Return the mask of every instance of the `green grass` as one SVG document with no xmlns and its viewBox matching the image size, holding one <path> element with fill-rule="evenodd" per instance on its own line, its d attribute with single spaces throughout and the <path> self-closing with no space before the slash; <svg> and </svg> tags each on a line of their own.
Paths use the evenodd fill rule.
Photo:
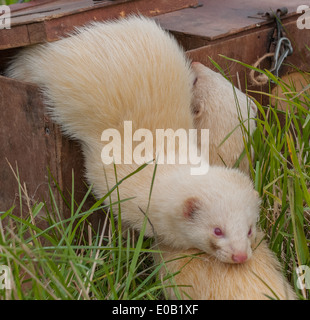
<svg viewBox="0 0 310 320">
<path fill-rule="evenodd" d="M 112 218 L 112 207 L 104 205 L 104 200 L 109 199 L 110 193 L 117 191 L 122 179 L 105 197 L 97 200 L 91 208 L 83 211 L 82 207 L 88 197 L 92 197 L 91 186 L 81 203 L 76 203 L 72 186 L 71 197 L 65 201 L 69 209 L 70 217 L 64 219 L 55 200 L 55 196 L 50 187 L 50 201 L 53 205 L 47 206 L 43 201 L 31 206 L 29 201 L 0 214 L 0 265 L 8 265 L 12 271 L 12 290 L 0 290 L 0 299 L 74 299 L 164 299 L 163 285 L 159 278 L 159 270 L 162 265 L 153 265 L 152 256 L 152 240 L 143 238 L 143 229 L 139 236 L 122 229 L 120 218 L 122 206 L 126 204 L 126 199 L 119 199 L 116 219 Z M 259 224 L 266 234 L 271 248 L 282 263 L 284 272 L 301 299 L 309 299 L 309 291 L 300 291 L 296 286 L 296 278 L 295 267 L 299 265 L 309 265 L 310 178 L 310 116 L 309 112 L 310 96 L 306 90 L 298 95 L 293 85 L 284 83 L 265 72 L 272 79 L 282 87 L 286 94 L 286 111 L 278 111 L 276 106 L 263 106 L 256 102 L 261 115 L 257 122 L 257 129 L 246 147 L 245 156 L 250 158 L 250 145 L 254 148 L 255 153 L 254 160 L 251 164 L 251 174 L 256 188 L 262 199 L 261 212 Z M 102 223 L 99 227 L 90 225 L 89 217 L 98 212 L 103 216 Z M 15 170 L 16 180 L 19 186 L 19 199 L 27 198 L 27 192 L 20 183 L 17 167 Z M 284 124 L 280 125 L 279 114 L 284 120 Z M 23 205 L 23 216 L 19 213 Z M 245 135 L 248 131 L 243 127 Z M 137 170 L 143 170 L 143 166 Z"/>
<path fill-rule="evenodd" d="M 18 3 L 18 0 L 0 0 L 0 5 L 9 5 L 13 4 Z M 32 0 L 25 0 L 22 2 L 29 2 Z"/>
<path fill-rule="evenodd" d="M 253 137 L 253 145 L 255 152 L 253 175 L 256 187 L 263 199 L 260 223 L 268 235 L 271 248 L 277 254 L 279 259 L 284 262 L 284 268 L 288 276 L 296 283 L 296 274 L 293 269 L 298 265 L 309 265 L 310 205 L 310 148 L 309 144 L 310 136 L 310 115 L 309 111 L 310 103 L 310 96 L 306 91 L 296 98 L 297 93 L 292 84 L 286 84 L 268 74 L 282 89 L 286 93 L 286 111 L 277 111 L 277 105 L 265 108 L 256 103 L 262 116 L 257 122 L 258 128 Z M 280 115 L 284 120 L 284 124 L 280 124 Z M 307 299 L 307 292 L 303 292 L 303 297 Z M 300 98 L 304 98 L 305 102 Z"/>
<path fill-rule="evenodd" d="M 251 173 L 255 186 L 262 199 L 260 225 L 266 234 L 271 248 L 282 262 L 285 275 L 291 282 L 299 297 L 303 299 L 309 299 L 309 290 L 300 291 L 296 286 L 297 276 L 295 271 L 296 266 L 305 265 L 310 266 L 309 252 L 310 234 L 310 91 L 308 85 L 298 93 L 293 83 L 286 83 L 282 80 L 273 76 L 270 72 L 256 69 L 259 72 L 266 74 L 270 80 L 279 86 L 286 98 L 280 98 L 269 93 L 261 93 L 269 98 L 268 106 L 263 106 L 255 100 L 260 115 L 257 121 L 257 129 L 252 137 L 247 136 L 249 141 L 245 146 L 245 153 L 249 160 Z M 309 84 L 310 75 L 296 69 Z M 239 63 L 250 69 L 254 67 L 229 58 L 223 57 L 229 60 Z M 251 145 L 254 150 L 254 160 L 251 161 L 249 150 Z M 285 106 L 285 110 L 278 108 L 280 100 Z M 248 91 L 249 95 L 260 92 Z M 244 135 L 247 135 L 247 130 L 243 127 Z M 216 65 L 219 70 L 224 71 Z M 271 101 L 275 101 L 272 105 Z"/>
<path fill-rule="evenodd" d="M 123 232 L 120 224 L 111 219 L 112 214 L 112 206 L 103 205 L 104 200 L 108 199 L 110 195 L 131 174 L 116 184 L 105 197 L 95 202 L 89 210 L 85 211 L 80 210 L 88 197 L 92 197 L 90 187 L 81 203 L 76 203 L 74 197 L 74 187 L 72 187 L 71 199 L 65 199 L 71 213 L 69 218 L 63 219 L 50 187 L 50 194 L 52 211 L 42 202 L 38 203 L 31 207 L 26 205 L 27 217 L 21 217 L 19 210 L 13 212 L 13 208 L 5 212 L 0 213 L 0 265 L 10 266 L 13 281 L 11 290 L 0 289 L 0 299 L 20 299 L 24 300 L 35 299 L 43 300 L 50 299 L 114 299 L 159 299 L 162 294 L 163 284 L 154 276 L 162 265 L 153 267 L 150 256 L 155 250 L 150 250 L 152 239 L 144 239 L 145 220 L 144 226 L 139 236 L 135 239 L 135 234 L 129 231 Z M 88 221 L 89 216 L 100 211 L 103 223 L 94 229 Z M 15 173 L 19 187 L 19 194 L 27 199 L 27 192 L 20 183 L 18 175 L 18 168 Z M 119 218 L 121 214 L 121 204 L 127 200 L 118 200 Z M 44 211 L 44 219 L 38 217 Z M 146 166 L 141 166 L 134 174 Z M 74 173 L 71 184 L 74 186 Z"/>
</svg>

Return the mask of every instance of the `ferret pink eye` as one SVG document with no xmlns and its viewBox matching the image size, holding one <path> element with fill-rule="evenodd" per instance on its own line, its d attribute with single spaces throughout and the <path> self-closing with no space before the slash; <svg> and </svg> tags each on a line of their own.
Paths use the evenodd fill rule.
<svg viewBox="0 0 310 320">
<path fill-rule="evenodd" d="M 252 228 L 250 228 L 248 232 L 248 236 L 250 236 L 252 233 Z"/>
<path fill-rule="evenodd" d="M 194 86 L 197 82 L 198 80 L 198 77 L 196 77 L 193 83 Z"/>
<path fill-rule="evenodd" d="M 223 233 L 221 229 L 219 228 L 215 228 L 214 230 L 214 234 L 217 236 L 223 236 Z"/>
</svg>

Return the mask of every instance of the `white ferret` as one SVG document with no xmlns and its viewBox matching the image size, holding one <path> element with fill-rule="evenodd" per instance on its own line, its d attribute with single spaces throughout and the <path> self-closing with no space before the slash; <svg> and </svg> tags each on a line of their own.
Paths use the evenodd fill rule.
<svg viewBox="0 0 310 320">
<path fill-rule="evenodd" d="M 248 134 L 251 136 L 256 128 L 255 118 L 257 113 L 257 107 L 253 101 L 237 88 L 233 88 L 232 84 L 220 74 L 215 72 L 198 62 L 192 62 L 192 68 L 196 77 L 194 83 L 193 98 L 191 108 L 194 120 L 194 125 L 198 130 L 203 129 L 209 129 L 210 138 L 209 149 L 210 154 L 209 159 L 211 165 L 225 165 L 228 167 L 233 167 L 240 156 L 244 149 Z M 245 155 L 239 165 L 239 169 L 248 173 L 249 166 L 247 157 Z"/>
<path fill-rule="evenodd" d="M 103 197 L 116 183 L 114 164 L 103 164 L 101 157 L 102 149 L 108 143 L 101 140 L 103 131 L 110 129 L 118 132 L 124 144 L 124 121 L 132 121 L 132 132 L 141 128 L 148 129 L 155 136 L 156 129 L 171 129 L 175 131 L 181 128 L 187 131 L 193 128 L 193 121 L 190 109 L 194 76 L 184 52 L 178 45 L 176 40 L 151 20 L 141 17 L 132 17 L 122 20 L 95 24 L 77 29 L 76 33 L 67 38 L 51 43 L 33 46 L 22 51 L 15 57 L 8 69 L 6 75 L 13 78 L 38 84 L 41 88 L 54 120 L 61 126 L 65 134 L 80 141 L 85 158 L 86 176 L 97 197 Z M 153 227 L 159 241 L 180 249 L 197 248 L 213 255 L 226 262 L 239 263 L 249 259 L 252 253 L 251 240 L 254 235 L 259 209 L 259 199 L 249 178 L 239 170 L 211 167 L 206 175 L 190 175 L 191 164 L 164 165 L 158 165 L 150 203 L 148 199 L 155 165 L 149 165 L 119 185 L 119 194 L 121 199 L 127 199 L 121 206 L 121 215 L 123 223 L 137 230 L 141 230 L 147 209 L 149 221 L 146 228 L 146 236 L 153 236 Z M 124 158 L 133 156 L 123 148 L 121 164 L 116 164 L 118 182 L 138 168 L 138 164 L 124 164 Z M 118 201 L 117 193 L 113 191 L 111 198 L 113 203 Z M 138 143 L 133 142 L 133 150 Z M 156 159 L 156 153 L 151 156 Z"/>
<path fill-rule="evenodd" d="M 166 291 L 170 299 L 177 299 L 177 291 L 182 299 L 243 300 L 280 299 L 297 299 L 296 295 L 287 280 L 282 274 L 281 265 L 263 238 L 262 232 L 258 232 L 257 236 L 252 236 L 253 253 L 251 259 L 241 264 L 225 264 L 213 255 L 203 254 L 198 249 L 176 250 L 166 245 L 159 244 L 158 248 L 162 251 L 162 255 L 158 254 L 154 255 L 156 263 L 166 262 L 161 269 L 162 278 L 167 277 L 167 273 L 176 274 L 172 279 L 166 281 L 167 286 Z M 253 118 L 256 112 L 255 105 L 238 89 L 233 90 L 232 86 L 223 76 L 196 62 L 191 64 L 196 77 L 193 93 L 192 108 L 196 129 L 210 129 L 210 152 L 209 158 L 211 164 L 223 165 L 223 158 L 228 166 L 233 166 L 243 149 L 244 145 L 244 137 L 240 128 L 234 132 L 220 148 L 218 147 L 222 140 L 233 130 L 237 127 L 240 121 L 246 122 L 250 117 L 250 124 L 245 124 L 251 135 L 256 127 Z M 246 158 L 239 167 L 245 172 L 249 172 Z"/>
</svg>

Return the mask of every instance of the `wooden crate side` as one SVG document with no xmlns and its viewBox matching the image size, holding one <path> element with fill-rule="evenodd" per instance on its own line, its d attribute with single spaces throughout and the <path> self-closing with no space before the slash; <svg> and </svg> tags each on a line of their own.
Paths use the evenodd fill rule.
<svg viewBox="0 0 310 320">
<path fill-rule="evenodd" d="M 9 167 L 8 161 L 14 169 L 18 168 L 21 184 L 26 184 L 28 194 L 32 205 L 41 196 L 48 200 L 48 186 L 47 167 L 49 166 L 52 172 L 57 172 L 56 164 L 52 160 L 55 155 L 55 139 L 53 134 L 55 131 L 55 125 L 51 123 L 45 113 L 40 94 L 36 86 L 24 83 L 3 77 L 0 77 L 0 111 L 1 115 L 0 122 L 0 195 L 1 211 L 9 209 L 13 205 L 19 206 L 18 184 L 12 172 Z M 24 195 L 22 195 L 23 205 L 26 205 Z"/>
<path fill-rule="evenodd" d="M 3 77 L 0 77 L 0 146 L 0 211 L 6 211 L 14 205 L 19 211 L 21 200 L 24 214 L 29 213 L 26 197 L 23 193 L 20 200 L 18 183 L 8 163 L 10 163 L 14 170 L 18 169 L 21 184 L 27 188 L 27 192 L 30 200 L 29 205 L 31 206 L 36 202 L 45 200 L 48 208 L 52 208 L 49 185 L 54 195 L 58 207 L 63 217 L 68 217 L 70 212 L 57 189 L 55 184 L 49 175 L 49 170 L 63 192 L 66 199 L 71 203 L 72 179 L 72 171 L 74 171 L 74 198 L 79 205 L 87 191 L 84 181 L 84 165 L 82 152 L 78 142 L 68 139 L 61 134 L 59 127 L 52 122 L 46 112 L 40 92 L 37 86 Z M 90 207 L 94 201 L 90 196 L 84 207 Z"/>
</svg>

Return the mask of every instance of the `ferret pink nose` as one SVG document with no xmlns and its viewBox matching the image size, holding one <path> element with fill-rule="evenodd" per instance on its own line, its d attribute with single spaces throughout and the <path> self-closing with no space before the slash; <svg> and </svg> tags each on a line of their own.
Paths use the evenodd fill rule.
<svg viewBox="0 0 310 320">
<path fill-rule="evenodd" d="M 201 63 L 199 62 L 194 61 L 190 64 L 193 66 L 193 65 L 197 65 Z"/>
<path fill-rule="evenodd" d="M 248 258 L 247 254 L 245 253 L 236 253 L 238 254 L 233 254 L 232 256 L 232 260 L 236 263 L 241 263 L 245 262 Z"/>
</svg>

